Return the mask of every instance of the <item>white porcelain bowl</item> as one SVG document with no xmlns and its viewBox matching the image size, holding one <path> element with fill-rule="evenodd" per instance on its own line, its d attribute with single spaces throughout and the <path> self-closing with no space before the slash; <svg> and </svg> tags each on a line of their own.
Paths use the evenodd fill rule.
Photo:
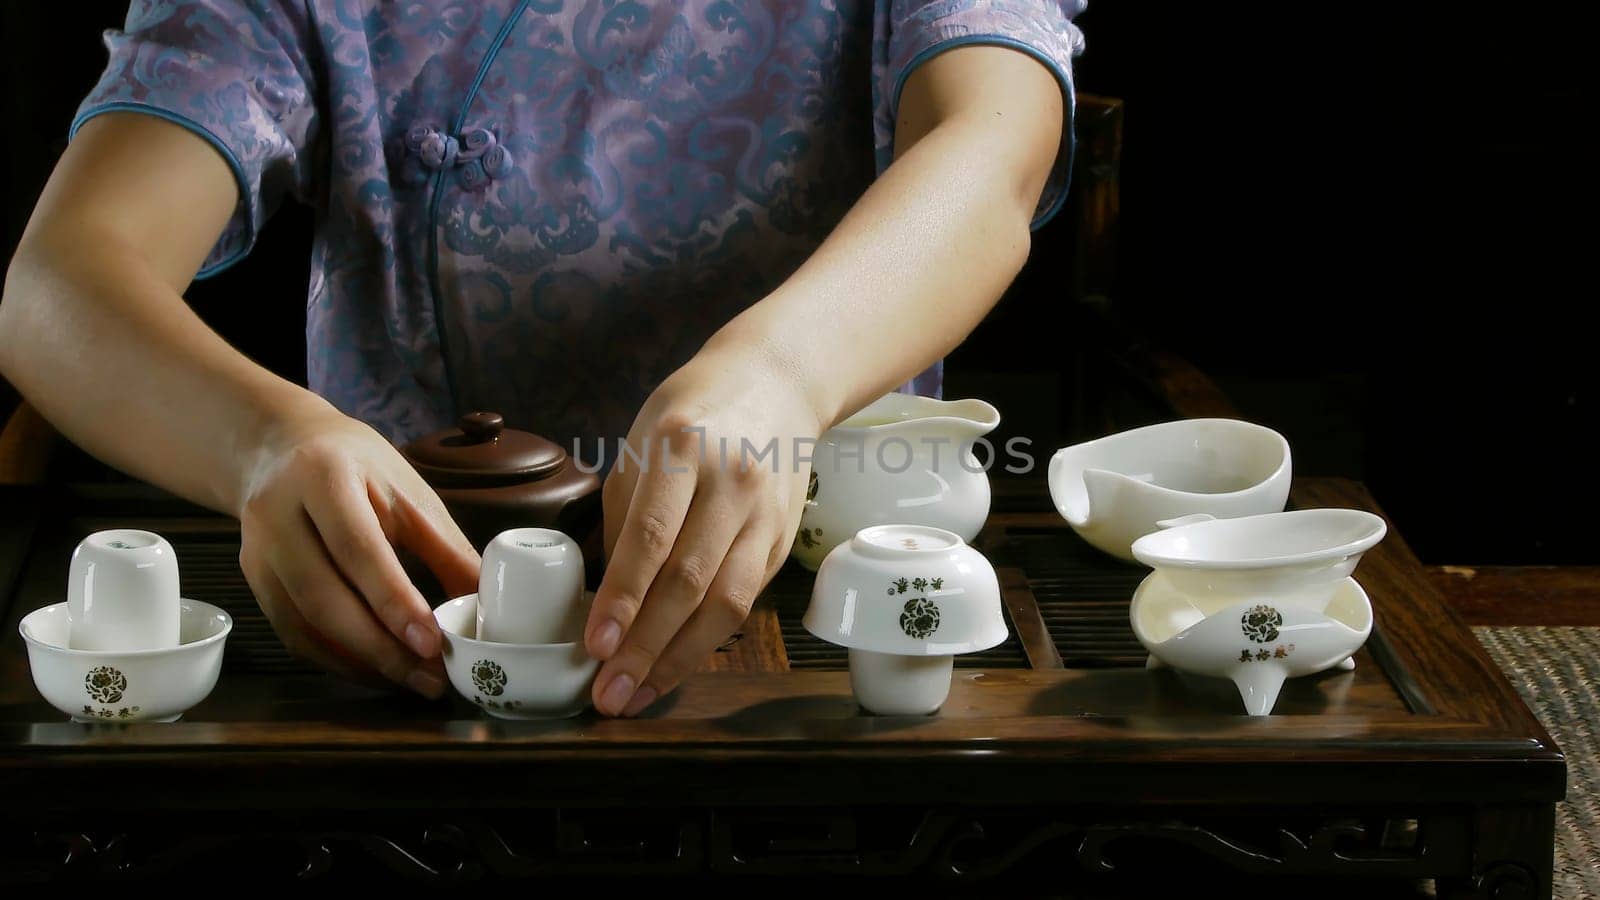
<svg viewBox="0 0 1600 900">
<path fill-rule="evenodd" d="M 590 687 L 600 663 L 588 655 L 581 641 L 543 644 L 512 644 L 477 640 L 477 594 L 471 594 L 444 603 L 433 611 L 443 633 L 443 658 L 451 685 L 465 698 L 495 717 L 510 719 L 540 719 L 569 717 L 579 714 L 590 705 Z"/>
<path fill-rule="evenodd" d="M 1147 426 L 1059 450 L 1051 459 L 1047 479 L 1054 505 L 1074 530 L 1094 547 L 1125 560 L 1134 560 L 1131 547 L 1135 540 L 1158 529 L 1158 522 L 1201 513 L 1228 518 L 1281 511 L 1286 503 L 1293 471 L 1288 443 L 1279 433 L 1259 425 L 1230 419 L 1189 419 Z"/>
<path fill-rule="evenodd" d="M 999 425 L 999 412 L 990 404 L 978 399 L 944 400 L 893 392 L 873 402 L 824 434 L 812 449 L 812 474 L 792 555 L 807 569 L 815 570 L 831 550 L 864 527 L 885 524 L 921 524 L 952 531 L 969 541 L 975 538 L 987 518 L 992 495 L 988 475 L 973 449 L 976 442 Z"/>
<path fill-rule="evenodd" d="M 832 551 L 817 572 L 803 625 L 810 633 L 826 641 L 849 648 L 890 654 L 935 656 L 971 653 L 996 646 L 1007 638 L 997 577 L 987 559 L 954 533 L 929 526 L 889 525 L 866 528 Z"/>
<path fill-rule="evenodd" d="M 1217 519 L 1178 526 L 1144 536 L 1132 545 L 1137 560 L 1159 571 L 1174 590 L 1183 593 L 1208 614 L 1238 602 L 1269 602 L 1277 605 L 1300 606 L 1320 612 L 1328 605 L 1341 581 L 1352 574 L 1363 554 L 1382 539 L 1388 530 L 1382 518 L 1364 511 L 1344 509 L 1308 509 L 1231 519 Z"/>
<path fill-rule="evenodd" d="M 1250 716 L 1270 714 L 1285 678 L 1314 674 L 1337 666 L 1354 667 L 1349 661 L 1371 633 L 1373 618 L 1369 597 L 1353 578 L 1341 578 L 1325 610 L 1245 600 L 1208 612 L 1195 605 L 1192 598 L 1170 584 L 1161 570 L 1146 577 L 1134 594 L 1129 617 L 1135 635 L 1148 652 L 1163 663 L 1195 674 L 1232 679 Z"/>
<path fill-rule="evenodd" d="M 982 651 L 1003 642 L 1007 636 L 997 577 L 988 561 L 953 532 L 922 525 L 884 525 L 861 529 L 851 540 L 833 549 L 819 568 L 803 626 L 816 637 L 848 648 L 852 688 L 858 702 L 870 712 L 888 715 L 922 715 L 937 711 L 949 692 L 954 655 Z"/>
<path fill-rule="evenodd" d="M 206 698 L 215 685 L 220 671 L 225 641 L 233 626 L 230 614 L 211 604 L 185 599 L 180 601 L 180 643 L 176 647 L 135 650 L 81 650 L 69 648 L 68 604 L 64 602 L 37 609 L 23 618 L 18 628 L 26 643 L 30 668 L 37 689 L 51 705 L 79 722 L 170 722 Z"/>
</svg>

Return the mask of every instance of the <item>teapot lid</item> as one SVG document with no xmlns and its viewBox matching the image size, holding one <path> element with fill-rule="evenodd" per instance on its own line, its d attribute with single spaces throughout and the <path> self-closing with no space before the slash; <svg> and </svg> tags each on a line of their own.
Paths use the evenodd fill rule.
<svg viewBox="0 0 1600 900">
<path fill-rule="evenodd" d="M 463 487 L 488 487 L 538 479 L 560 470 L 568 454 L 556 443 L 535 434 L 505 427 L 503 416 L 497 413 L 480 411 L 461 416 L 456 428 L 445 429 L 420 438 L 401 448 L 405 458 L 434 486 Z"/>
</svg>

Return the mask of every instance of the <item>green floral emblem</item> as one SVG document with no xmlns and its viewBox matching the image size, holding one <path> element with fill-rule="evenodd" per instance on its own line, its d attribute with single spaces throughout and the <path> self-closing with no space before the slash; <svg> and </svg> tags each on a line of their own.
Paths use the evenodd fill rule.
<svg viewBox="0 0 1600 900">
<path fill-rule="evenodd" d="M 1241 625 L 1244 636 L 1257 643 L 1265 644 L 1277 640 L 1279 636 L 1279 629 L 1283 624 L 1283 618 L 1280 612 L 1271 606 L 1260 605 L 1248 609 L 1241 618 Z"/>
<path fill-rule="evenodd" d="M 944 579 L 919 577 L 911 579 L 901 577 L 890 582 L 887 593 L 891 597 L 909 592 L 913 595 L 907 598 L 899 620 L 900 627 L 908 636 L 919 640 L 928 638 L 939 628 L 941 616 L 939 608 L 932 598 L 925 596 L 928 591 L 942 591 Z"/>
<path fill-rule="evenodd" d="M 940 624 L 940 612 L 937 606 L 932 600 L 925 597 L 914 597 L 907 600 L 899 620 L 900 626 L 907 635 L 915 639 L 926 639 L 936 631 Z"/>
<path fill-rule="evenodd" d="M 479 691 L 492 697 L 502 695 L 507 684 L 507 677 L 502 667 L 492 660 L 480 660 L 474 664 L 471 671 L 473 683 Z"/>
<path fill-rule="evenodd" d="M 128 686 L 127 678 L 118 669 L 108 666 L 100 666 L 92 669 L 85 675 L 85 691 L 90 698 L 101 703 L 115 703 L 121 700 Z"/>
</svg>

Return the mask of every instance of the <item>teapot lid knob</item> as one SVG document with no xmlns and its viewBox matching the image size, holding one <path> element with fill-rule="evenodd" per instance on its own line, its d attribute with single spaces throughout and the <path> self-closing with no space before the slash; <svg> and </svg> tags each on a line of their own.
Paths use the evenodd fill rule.
<svg viewBox="0 0 1600 900">
<path fill-rule="evenodd" d="M 505 426 L 502 414 L 479 411 L 464 415 L 458 421 L 458 427 L 474 443 L 485 443 L 497 440 Z"/>
</svg>

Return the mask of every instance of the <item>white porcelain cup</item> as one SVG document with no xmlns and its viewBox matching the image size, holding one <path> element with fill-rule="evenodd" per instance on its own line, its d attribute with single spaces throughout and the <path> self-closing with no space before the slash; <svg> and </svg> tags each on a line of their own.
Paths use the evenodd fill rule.
<svg viewBox="0 0 1600 900">
<path fill-rule="evenodd" d="M 67 604 L 70 648 L 77 650 L 131 651 L 174 648 L 179 645 L 181 616 L 178 567 L 174 550 L 164 538 L 147 530 L 119 529 L 92 533 L 76 547 L 70 562 Z"/>
<path fill-rule="evenodd" d="M 559 531 L 542 528 L 517 528 L 500 533 L 488 544 L 482 555 L 477 608 L 477 640 L 513 644 L 550 644 L 581 641 L 588 611 L 583 601 L 584 563 L 581 549 L 573 539 Z"/>
<path fill-rule="evenodd" d="M 880 715 L 930 715 L 938 711 L 948 697 L 952 682 L 954 657 L 950 655 L 928 656 L 909 656 L 850 649 L 848 653 L 848 667 L 853 693 L 860 705 L 869 712 Z"/>
</svg>

